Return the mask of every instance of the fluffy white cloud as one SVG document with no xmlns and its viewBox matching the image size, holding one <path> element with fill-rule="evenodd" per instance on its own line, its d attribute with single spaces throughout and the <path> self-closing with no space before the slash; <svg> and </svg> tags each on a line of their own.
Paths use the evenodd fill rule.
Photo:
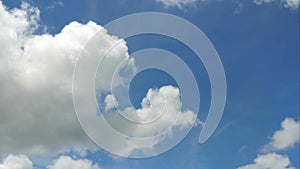
<svg viewBox="0 0 300 169">
<path fill-rule="evenodd" d="M 97 35 L 101 37 L 101 41 L 97 41 L 92 45 L 92 49 L 103 55 L 109 50 L 111 45 L 118 42 L 118 44 L 107 57 L 107 62 L 102 65 L 100 69 L 105 70 L 104 76 L 96 80 L 100 87 L 99 91 L 109 92 L 111 80 L 109 77 L 121 60 L 127 59 L 129 70 L 134 69 L 134 60 L 130 59 L 127 51 L 128 49 L 124 40 L 108 35 L 106 30 L 92 21 L 85 24 L 81 24 L 77 22 L 72 22 L 64 27 L 60 33 L 53 35 L 47 33 L 39 35 L 32 34 L 38 26 L 39 16 L 39 10 L 25 3 L 23 4 L 21 9 L 7 9 L 0 0 L 0 44 L 2 47 L 0 51 L 0 89 L 1 93 L 0 98 L 1 115 L 0 122 L 0 152 L 4 154 L 7 153 L 20 153 L 39 154 L 64 152 L 71 150 L 83 150 L 94 146 L 87 137 L 81 128 L 78 122 L 73 108 L 71 87 L 74 67 L 79 55 L 87 41 L 97 32 Z M 181 106 L 180 93 L 178 89 L 170 86 L 166 86 L 156 90 L 149 90 L 147 95 L 142 104 L 142 109 L 137 110 L 139 114 L 136 118 L 145 119 L 150 118 L 151 112 L 156 112 L 161 105 L 162 101 L 167 99 L 166 112 L 164 116 L 150 127 L 133 128 L 130 126 L 123 126 L 122 123 L 117 124 L 126 132 L 141 136 L 148 135 L 153 135 L 161 131 L 171 124 L 175 119 L 177 113 L 181 114 L 178 119 L 178 123 L 173 127 L 177 129 L 184 129 L 191 126 L 196 117 L 194 113 L 188 110 L 181 112 Z M 165 138 L 160 138 L 143 145 L 133 143 L 129 141 L 124 144 L 112 144 L 112 146 L 120 145 L 120 150 L 129 154 L 135 149 L 148 150 Z M 117 102 L 112 95 L 107 95 L 104 101 L 107 110 L 113 107 L 112 101 Z M 122 85 L 122 77 L 117 84 Z M 129 107 L 126 111 L 131 112 Z M 107 136 L 108 140 L 113 141 Z"/>
<path fill-rule="evenodd" d="M 97 164 L 93 164 L 92 161 L 85 159 L 79 159 L 75 160 L 68 156 L 61 156 L 56 160 L 55 160 L 53 165 L 47 167 L 47 169 L 100 169 Z"/>
<path fill-rule="evenodd" d="M 254 0 L 253 2 L 257 4 L 257 5 L 261 5 L 265 3 L 269 3 L 278 1 L 279 2 L 282 4 L 283 4 L 284 7 L 287 8 L 294 10 L 299 8 L 300 0 L 279 0 L 281 1 L 277 0 Z"/>
<path fill-rule="evenodd" d="M 161 3 L 167 8 L 172 7 L 176 7 L 181 9 L 184 6 L 189 5 L 193 5 L 199 0 L 155 0 L 160 3 Z"/>
<path fill-rule="evenodd" d="M 295 121 L 294 119 L 290 118 L 286 118 L 285 120 L 281 122 L 281 126 L 282 128 L 274 133 L 271 140 L 269 144 L 265 145 L 263 149 L 264 152 L 275 151 L 281 150 L 292 147 L 293 146 L 297 143 L 299 142 L 299 121 Z M 239 169 L 296 169 L 292 165 L 290 160 L 288 156 L 281 155 L 276 153 L 267 153 L 269 154 L 260 155 L 255 159 L 253 164 L 246 165 L 238 168 Z"/>
<path fill-rule="evenodd" d="M 18 156 L 10 155 L 8 156 L 4 159 L 2 165 L 0 162 L 0 169 L 33 169 L 32 163 L 27 156 L 20 155 Z"/>
<path fill-rule="evenodd" d="M 294 169 L 296 168 L 292 166 L 290 161 L 288 157 L 279 154 L 273 153 L 268 153 L 270 154 L 260 155 L 255 159 L 253 164 L 246 165 L 238 168 L 239 169 Z"/>
<path fill-rule="evenodd" d="M 122 118 L 111 121 L 116 128 L 122 133 L 134 137 L 145 138 L 152 137 L 154 138 L 146 144 L 134 144 L 130 140 L 126 143 L 124 147 L 120 147 L 120 151 L 124 154 L 130 155 L 134 150 L 149 151 L 153 151 L 153 147 L 158 144 L 164 141 L 170 137 L 174 136 L 174 131 L 181 132 L 181 131 L 193 126 L 196 119 L 196 114 L 190 110 L 182 111 L 179 89 L 175 87 L 171 86 L 163 86 L 158 89 L 149 89 L 146 95 L 141 104 L 143 106 L 139 109 L 135 110 L 131 107 L 126 108 L 122 113 L 127 117 L 129 117 L 137 122 L 152 122 L 145 125 L 131 125 L 131 123 L 124 122 Z M 167 131 L 168 133 L 155 138 L 153 137 L 164 132 Z M 114 143 L 112 146 L 116 146 Z M 172 130 L 167 130 L 170 128 Z"/>
<path fill-rule="evenodd" d="M 281 150 L 286 149 L 292 147 L 297 143 L 299 143 L 299 135 L 300 125 L 299 121 L 295 121 L 294 119 L 290 118 L 286 118 L 285 120 L 281 122 L 281 126 L 282 128 L 274 133 L 269 144 L 268 144 L 264 147 L 263 151 Z"/>
<path fill-rule="evenodd" d="M 1 115 L 0 122 L 0 152 L 4 154 L 7 153 L 31 153 L 35 154 L 63 152 L 72 149 L 80 150 L 93 145 L 82 130 L 79 124 L 73 107 L 71 90 L 72 76 L 75 63 L 81 50 L 86 42 L 98 31 L 103 40 L 97 44 L 100 50 L 107 51 L 111 43 L 115 43 L 118 39 L 107 34 L 105 29 L 93 22 L 89 22 L 86 24 L 81 24 L 77 22 L 72 22 L 64 27 L 60 33 L 53 35 L 47 33 L 39 35 L 32 34 L 38 25 L 39 17 L 39 10 L 23 2 L 22 9 L 9 9 L 3 5 L 0 0 L 0 43 L 1 47 L 0 54 L 0 89 L 1 93 L 0 98 Z M 126 53 L 127 49 L 126 44 L 121 44 L 122 53 Z"/>
</svg>

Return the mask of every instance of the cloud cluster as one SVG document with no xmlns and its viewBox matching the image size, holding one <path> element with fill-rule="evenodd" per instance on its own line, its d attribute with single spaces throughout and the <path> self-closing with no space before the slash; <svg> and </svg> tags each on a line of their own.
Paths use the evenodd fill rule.
<svg viewBox="0 0 300 169">
<path fill-rule="evenodd" d="M 110 89 L 111 80 L 107 75 L 114 72 L 115 67 L 124 59 L 128 60 L 127 68 L 134 68 L 134 64 L 133 60 L 129 58 L 127 45 L 125 41 L 114 36 L 109 35 L 105 29 L 93 22 L 83 24 L 76 22 L 72 22 L 65 26 L 58 34 L 52 35 L 47 33 L 41 34 L 34 34 L 35 29 L 39 26 L 39 10 L 24 2 L 21 9 L 9 9 L 3 5 L 0 0 L 0 44 L 3 48 L 0 52 L 0 89 L 2 92 L 0 96 L 1 117 L 0 120 L 0 151 L 2 155 L 13 153 L 22 154 L 55 154 L 72 150 L 79 151 L 94 148 L 94 144 L 90 141 L 79 125 L 73 106 L 72 97 L 72 74 L 80 53 L 88 40 L 96 34 L 101 37 L 101 41 L 96 41 L 92 45 L 92 51 L 97 51 L 98 54 L 105 55 L 110 48 L 112 44 L 119 43 L 109 55 L 107 55 L 108 61 L 99 68 L 105 70 L 104 76 L 97 81 L 101 91 L 105 93 Z M 170 86 L 166 86 L 156 90 L 149 90 L 147 95 L 143 101 L 143 108 L 138 110 L 138 112 L 131 111 L 130 106 L 126 111 L 134 116 L 138 114 L 137 118 L 146 119 L 158 110 L 163 100 L 168 100 L 165 115 L 157 122 L 147 128 L 143 127 L 137 128 L 127 127 L 119 123 L 120 128 L 130 133 L 141 136 L 148 135 L 152 136 L 167 128 L 175 119 L 177 113 L 182 114 L 178 120 L 178 124 L 173 128 L 184 129 L 193 125 L 197 115 L 190 111 L 181 111 L 181 106 L 180 93 L 178 89 Z M 130 154 L 133 150 L 140 149 L 150 149 L 165 138 L 162 137 L 146 144 L 134 144 L 130 141 L 124 145 L 120 147 L 120 151 L 124 151 Z M 112 108 L 112 101 L 117 102 L 113 95 L 107 95 L 104 101 L 106 110 Z M 120 78 L 120 85 L 122 85 L 122 78 Z"/>
<path fill-rule="evenodd" d="M 283 4 L 284 7 L 287 8 L 294 10 L 298 9 L 299 8 L 300 0 L 280 0 L 280 3 Z M 267 3 L 275 2 L 278 0 L 254 0 L 253 2 L 258 5 L 261 5 Z"/>
<path fill-rule="evenodd" d="M 276 131 L 273 135 L 271 139 L 270 143 L 264 146 L 263 151 L 267 154 L 257 155 L 259 156 L 255 159 L 253 164 L 246 165 L 238 168 L 239 169 L 294 169 L 296 168 L 292 166 L 290 159 L 289 161 L 289 157 L 284 155 L 278 154 L 271 151 L 275 151 L 284 150 L 293 146 L 297 143 L 299 143 L 299 131 L 300 125 L 299 121 L 297 121 L 291 118 L 286 118 L 285 120 L 281 122 L 281 126 L 282 128 Z"/>
<path fill-rule="evenodd" d="M 76 70 L 76 75 L 81 75 L 79 79 L 74 80 L 74 93 L 76 105 L 82 105 L 76 108 L 79 118 L 83 127 L 95 142 L 107 150 L 113 153 L 124 156 L 128 156 L 135 152 L 149 152 L 148 157 L 151 151 L 158 152 L 155 148 L 161 150 L 164 148 L 156 148 L 157 144 L 168 145 L 173 145 L 161 143 L 167 139 L 163 136 L 154 138 L 154 136 L 165 134 L 164 132 L 168 130 L 168 136 L 173 137 L 178 139 L 180 134 L 173 134 L 175 130 L 184 132 L 192 128 L 196 118 L 196 114 L 189 110 L 182 110 L 182 104 L 180 96 L 180 92 L 178 88 L 171 86 L 163 86 L 158 89 L 149 89 L 141 104 L 141 108 L 137 110 L 129 104 L 127 94 L 131 77 L 135 75 L 138 66 L 133 58 L 128 55 L 125 41 L 114 39 L 117 45 L 109 43 L 106 48 L 100 50 L 93 46 L 99 47 L 96 42 L 100 42 L 104 41 L 102 36 L 96 34 L 84 48 L 83 53 L 84 58 L 93 58 L 105 54 L 99 65 L 95 81 L 96 93 L 99 109 L 97 109 L 97 105 L 84 105 L 79 103 L 84 103 L 89 99 L 94 100 L 94 93 L 88 96 L 83 98 L 90 90 L 82 90 L 82 85 L 90 79 L 94 79 L 94 75 L 81 63 L 86 63 L 83 59 L 79 61 Z M 142 143 L 141 139 L 128 139 L 130 138 L 152 138 L 146 143 Z M 91 62 L 87 62 L 91 68 L 97 66 L 96 61 Z M 101 132 L 94 133 L 94 129 L 101 128 Z M 120 113 L 131 119 L 135 122 L 125 119 Z M 115 46 L 107 52 L 107 48 L 111 45 Z M 123 135 L 130 137 L 123 140 Z M 90 76 L 92 78 L 83 79 Z M 95 66 L 90 65 L 95 63 Z M 140 121 L 144 124 L 139 124 Z M 91 112 L 87 114 L 86 111 Z"/>
</svg>

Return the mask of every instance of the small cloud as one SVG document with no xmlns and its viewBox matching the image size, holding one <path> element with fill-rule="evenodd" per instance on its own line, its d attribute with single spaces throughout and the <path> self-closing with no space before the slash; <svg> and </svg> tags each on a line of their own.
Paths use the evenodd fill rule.
<svg viewBox="0 0 300 169">
<path fill-rule="evenodd" d="M 199 0 L 155 0 L 160 3 L 161 3 L 167 8 L 174 7 L 178 7 L 176 8 L 182 9 L 184 5 L 185 6 L 191 6 L 195 5 L 195 3 Z"/>
<path fill-rule="evenodd" d="M 274 1 L 275 0 L 254 0 L 253 2 L 258 5 L 261 5 L 265 3 L 270 3 Z"/>
<path fill-rule="evenodd" d="M 292 147 L 297 143 L 299 142 L 299 121 L 297 121 L 292 118 L 286 118 L 281 124 L 282 129 L 275 131 L 269 144 L 265 145 L 263 151 L 265 153 L 270 151 L 283 150 Z M 296 169 L 292 165 L 290 160 L 288 156 L 283 155 L 274 152 L 270 153 L 264 154 L 259 154 L 252 164 L 250 164 L 237 168 L 240 169 Z"/>
<path fill-rule="evenodd" d="M 281 1 L 284 5 L 285 8 L 288 8 L 294 10 L 299 9 L 299 6 L 300 0 L 281 0 Z"/>
<path fill-rule="evenodd" d="M 271 139 L 270 143 L 264 146 L 263 151 L 262 149 L 263 152 L 283 150 L 293 147 L 296 143 L 299 143 L 299 128 L 300 126 L 299 121 L 297 121 L 292 118 L 286 118 L 285 120 L 281 122 L 281 129 L 274 132 L 274 133 Z"/>
<path fill-rule="evenodd" d="M 50 9 L 59 8 L 64 6 L 64 3 L 61 1 L 55 1 L 49 6 L 45 8 L 49 10 Z"/>
<path fill-rule="evenodd" d="M 100 169 L 98 165 L 97 164 L 93 164 L 93 162 L 87 159 L 74 159 L 68 156 L 61 156 L 56 160 L 54 161 L 53 165 L 47 167 L 47 169 L 81 169 Z"/>
<path fill-rule="evenodd" d="M 244 145 L 240 147 L 238 151 L 240 153 L 241 153 L 248 149 L 249 147 Z"/>
<path fill-rule="evenodd" d="M 239 169 L 294 169 L 296 168 L 291 165 L 291 162 L 287 156 L 282 155 L 274 153 L 271 153 L 263 155 L 258 155 L 258 157 L 254 160 L 253 164 L 249 164 L 238 168 Z"/>
</svg>

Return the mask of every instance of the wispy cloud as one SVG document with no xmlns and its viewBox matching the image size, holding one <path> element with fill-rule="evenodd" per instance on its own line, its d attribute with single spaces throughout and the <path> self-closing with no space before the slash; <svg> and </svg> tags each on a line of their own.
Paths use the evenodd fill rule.
<svg viewBox="0 0 300 169">
<path fill-rule="evenodd" d="M 253 2 L 258 5 L 267 4 L 274 2 L 275 4 L 275 2 L 280 3 L 286 8 L 288 8 L 292 10 L 297 10 L 299 7 L 300 0 L 254 0 Z"/>
<path fill-rule="evenodd" d="M 195 3 L 199 0 L 155 0 L 160 3 L 161 3 L 167 8 L 173 7 L 177 7 L 177 8 L 181 9 L 185 6 L 191 6 L 195 5 Z"/>
<path fill-rule="evenodd" d="M 62 7 L 64 6 L 64 3 L 61 1 L 54 1 L 51 5 L 46 7 L 46 9 L 52 9 Z"/>
</svg>

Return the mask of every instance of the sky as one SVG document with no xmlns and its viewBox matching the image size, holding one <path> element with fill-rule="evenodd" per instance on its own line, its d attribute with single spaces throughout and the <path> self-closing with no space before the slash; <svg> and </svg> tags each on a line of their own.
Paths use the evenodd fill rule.
<svg viewBox="0 0 300 169">
<path fill-rule="evenodd" d="M 0 0 L 0 128 L 0 169 L 151 169 L 158 168 L 187 169 L 299 169 L 299 26 L 299 0 L 210 0 L 88 0 L 84 1 L 64 0 L 45 1 L 31 0 Z M 150 118 L 147 113 L 164 106 L 166 114 L 150 128 L 139 127 L 132 129 L 121 122 L 110 120 L 111 116 L 106 116 L 114 125 L 115 129 L 133 136 L 153 136 L 169 125 L 178 112 L 184 120 L 179 120 L 170 128 L 168 136 L 176 138 L 184 130 L 187 134 L 180 143 L 165 152 L 156 156 L 138 159 L 129 157 L 137 155 L 158 152 L 157 146 L 170 140 L 166 137 L 157 137 L 146 144 L 135 144 L 131 140 L 122 142 L 109 135 L 102 135 L 99 140 L 89 138 L 93 132 L 88 131 L 86 125 L 100 125 L 92 118 L 85 122 L 74 108 L 72 86 L 73 73 L 85 50 L 95 54 L 104 55 L 116 41 L 120 43 L 108 55 L 105 62 L 99 65 L 95 82 L 99 111 L 114 112 L 113 104 L 126 107 L 109 92 L 112 81 L 109 78 L 120 62 L 125 60 L 123 70 L 117 73 L 115 86 L 116 90 L 127 82 L 122 76 L 134 76 L 129 84 L 128 94 L 133 106 L 122 113 L 139 113 L 146 116 L 129 116 L 146 120 Z M 225 108 L 221 120 L 212 136 L 205 143 L 199 144 L 199 137 L 208 114 L 212 97 L 210 79 L 206 66 L 186 44 L 174 38 L 153 34 L 141 34 L 124 39 L 107 31 L 105 25 L 121 17 L 142 12 L 161 12 L 177 16 L 186 20 L 194 25 L 204 33 L 217 51 L 226 76 L 227 91 Z M 131 54 L 148 48 L 157 48 L 170 51 L 178 57 L 187 65 L 194 76 L 200 94 L 199 109 L 184 109 L 179 82 L 168 73 L 157 69 L 150 69 L 134 74 L 137 62 L 133 62 Z M 197 92 L 187 103 L 198 102 Z M 109 147 L 100 147 L 95 143 L 104 141 Z M 98 133 L 110 132 L 100 127 Z M 81 70 L 89 71 L 88 65 Z M 124 27 L 117 28 L 122 32 Z M 169 30 L 177 30 L 173 26 Z"/>
</svg>

